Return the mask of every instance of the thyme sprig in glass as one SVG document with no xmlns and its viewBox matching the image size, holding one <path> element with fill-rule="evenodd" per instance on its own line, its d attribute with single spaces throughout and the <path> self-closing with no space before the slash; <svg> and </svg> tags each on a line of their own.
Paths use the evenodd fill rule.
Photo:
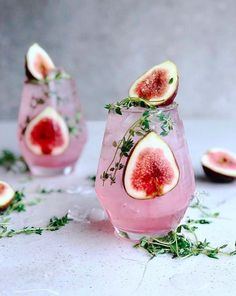
<svg viewBox="0 0 236 296">
<path fill-rule="evenodd" d="M 132 107 L 141 107 L 145 109 L 140 118 L 135 121 L 127 130 L 122 138 L 118 142 L 114 141 L 112 144 L 115 149 L 114 155 L 110 163 L 107 168 L 100 177 L 102 180 L 104 185 L 105 181 L 109 180 L 111 185 L 116 182 L 116 175 L 118 170 L 124 169 L 123 158 L 127 158 L 134 145 L 134 136 L 142 137 L 146 134 L 151 131 L 150 124 L 151 117 L 154 115 L 154 109 L 156 112 L 157 107 L 150 102 L 141 98 L 136 98 L 128 97 L 123 100 L 119 102 L 111 104 L 106 105 L 105 107 L 109 112 L 113 112 L 119 115 L 122 115 L 122 109 L 129 109 Z M 160 123 L 161 130 L 160 135 L 163 136 L 167 136 L 170 131 L 173 130 L 174 124 L 169 114 L 167 114 L 160 109 L 156 113 L 157 118 Z"/>
</svg>

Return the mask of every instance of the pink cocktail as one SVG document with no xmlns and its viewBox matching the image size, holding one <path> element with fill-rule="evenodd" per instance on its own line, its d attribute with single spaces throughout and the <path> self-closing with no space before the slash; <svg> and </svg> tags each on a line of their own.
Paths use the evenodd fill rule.
<svg viewBox="0 0 236 296">
<path fill-rule="evenodd" d="M 177 110 L 177 104 L 174 103 L 168 106 L 149 110 L 139 107 L 121 108 L 122 116 L 113 110 L 109 112 L 96 179 L 96 193 L 112 224 L 119 235 L 132 239 L 137 239 L 144 236 L 163 235 L 176 228 L 185 213 L 195 189 L 195 184 L 193 171 L 187 145 L 184 136 L 184 129 Z M 164 158 L 161 150 L 162 146 L 165 156 Z M 159 170 L 158 165 L 160 166 L 160 178 L 158 174 Z M 155 191 L 152 187 L 160 188 Z M 141 118 L 148 119 L 142 122 Z M 145 153 L 150 154 L 147 158 Z"/>
<path fill-rule="evenodd" d="M 53 175 L 63 173 L 69 173 L 73 168 L 81 153 L 86 140 L 87 135 L 85 123 L 82 115 L 76 88 L 75 81 L 68 77 L 63 77 L 59 71 L 53 76 L 46 81 L 29 80 L 24 83 L 18 121 L 18 137 L 20 145 L 20 150 L 32 173 L 36 175 Z"/>
</svg>

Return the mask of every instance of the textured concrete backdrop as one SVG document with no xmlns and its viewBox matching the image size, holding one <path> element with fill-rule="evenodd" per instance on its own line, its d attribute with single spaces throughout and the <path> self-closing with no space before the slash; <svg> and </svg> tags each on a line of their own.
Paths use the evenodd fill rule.
<svg viewBox="0 0 236 296">
<path fill-rule="evenodd" d="M 11 119 L 16 118 L 20 99 L 22 84 L 24 77 L 23 65 L 24 55 L 29 45 L 36 41 L 45 47 L 57 65 L 61 65 L 76 78 L 79 93 L 85 113 L 89 119 L 101 119 L 105 118 L 104 104 L 126 96 L 128 87 L 133 80 L 154 64 L 170 59 L 176 62 L 180 71 L 180 88 L 177 100 L 180 104 L 183 117 L 212 117 L 219 118 L 234 117 L 236 113 L 235 103 L 236 97 L 236 2 L 232 0 L 219 1 L 215 0 L 121 0 L 117 1 L 113 0 L 43 0 L 39 1 L 27 0 L 0 0 L 0 118 L 5 119 Z"/>
</svg>

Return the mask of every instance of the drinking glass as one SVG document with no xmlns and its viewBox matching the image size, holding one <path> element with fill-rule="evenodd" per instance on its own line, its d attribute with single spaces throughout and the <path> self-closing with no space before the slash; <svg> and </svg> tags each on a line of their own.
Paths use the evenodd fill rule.
<svg viewBox="0 0 236 296">
<path fill-rule="evenodd" d="M 87 132 L 85 123 L 78 99 L 75 82 L 72 78 L 52 79 L 47 82 L 43 82 L 27 81 L 24 83 L 18 120 L 18 136 L 21 152 L 32 174 L 36 175 L 47 176 L 61 174 L 69 174 L 73 169 L 76 162 L 80 156 L 87 138 Z"/>
<path fill-rule="evenodd" d="M 176 160 L 179 170 L 179 180 L 175 188 L 162 196 L 157 196 L 150 199 L 135 199 L 128 195 L 124 187 L 124 172 L 130 155 L 123 156 L 120 162 L 120 152 L 116 153 L 117 148 L 122 138 L 129 129 L 142 115 L 147 110 L 139 107 L 133 107 L 129 109 L 121 109 L 122 116 L 113 111 L 109 112 L 105 131 L 97 173 L 95 188 L 99 201 L 107 213 L 110 220 L 115 229 L 116 233 L 124 237 L 134 240 L 139 239 L 144 236 L 164 235 L 178 226 L 188 206 L 195 189 L 195 183 L 193 170 L 187 145 L 184 135 L 184 127 L 178 113 L 177 104 L 175 103 L 166 107 L 160 107 L 155 110 L 150 111 L 149 124 L 149 130 L 157 133 L 168 144 L 172 151 Z M 173 129 L 167 134 L 165 130 L 165 123 L 159 119 L 167 118 L 172 124 Z M 134 135 L 133 140 L 135 145 L 144 135 Z M 114 168 L 116 172 L 114 180 Z M 110 174 L 111 178 L 105 174 Z M 114 163 L 113 167 L 109 164 Z"/>
</svg>

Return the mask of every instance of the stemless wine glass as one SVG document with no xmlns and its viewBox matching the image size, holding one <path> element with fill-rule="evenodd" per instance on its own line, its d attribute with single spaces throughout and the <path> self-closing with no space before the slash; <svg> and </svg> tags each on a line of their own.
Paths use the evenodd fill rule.
<svg viewBox="0 0 236 296">
<path fill-rule="evenodd" d="M 36 175 L 47 176 L 61 174 L 67 174 L 71 172 L 77 160 L 80 156 L 87 138 L 87 132 L 85 122 L 81 110 L 77 93 L 74 79 L 70 78 L 58 78 L 56 76 L 52 79 L 50 79 L 46 82 L 26 81 L 24 84 L 18 120 L 18 136 L 21 152 L 32 174 Z"/>
<path fill-rule="evenodd" d="M 150 199 L 135 199 L 128 195 L 124 186 L 124 172 L 130 155 L 128 154 L 120 159 L 120 155 L 119 145 L 120 141 L 131 127 L 145 112 L 145 108 L 133 107 L 129 109 L 121 109 L 122 115 L 118 114 L 113 111 L 109 112 L 102 147 L 100 159 L 97 174 L 95 189 L 101 204 L 107 213 L 111 222 L 115 229 L 116 233 L 121 236 L 135 240 L 144 236 L 163 235 L 176 228 L 183 216 L 188 206 L 195 189 L 195 180 L 187 145 L 184 136 L 184 130 L 182 122 L 179 116 L 176 102 L 171 105 L 150 111 L 149 124 L 149 129 L 159 134 L 164 141 L 169 145 L 175 157 L 179 170 L 179 180 L 175 188 L 162 196 L 157 196 Z M 159 118 L 169 118 L 173 123 L 173 129 L 167 134 L 164 124 Z M 134 145 L 144 136 L 137 134 L 133 136 Z"/>
</svg>

